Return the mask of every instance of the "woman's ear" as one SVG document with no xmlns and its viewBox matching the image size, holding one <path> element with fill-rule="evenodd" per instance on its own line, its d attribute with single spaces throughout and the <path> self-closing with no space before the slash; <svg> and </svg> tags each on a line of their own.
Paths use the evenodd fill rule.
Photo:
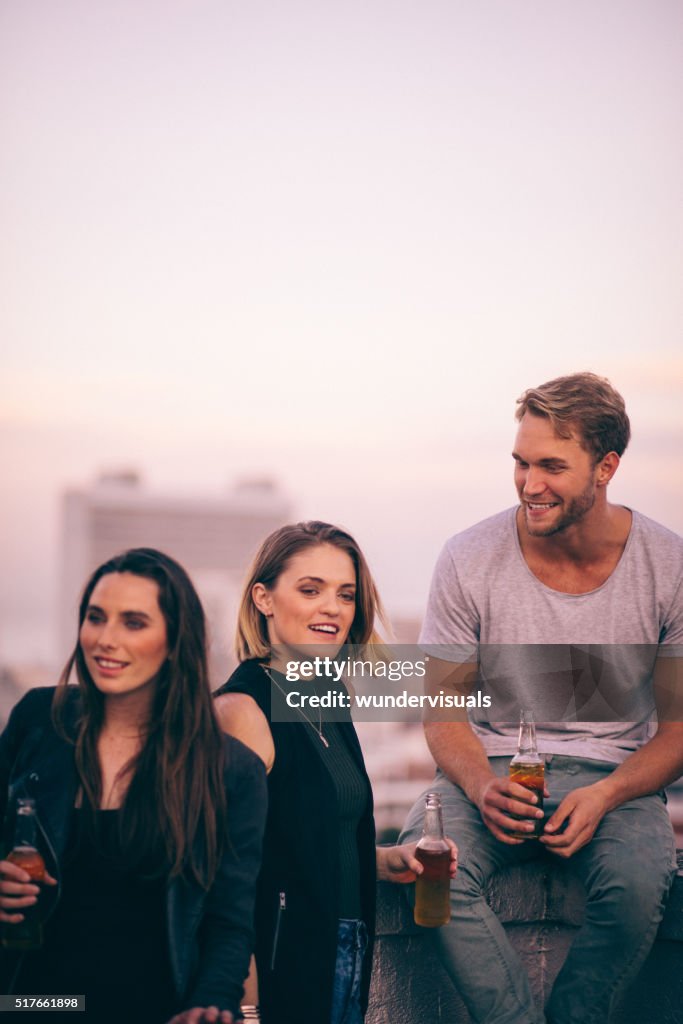
<svg viewBox="0 0 683 1024">
<path fill-rule="evenodd" d="M 257 609 L 267 617 L 272 616 L 272 601 L 270 592 L 260 581 L 253 585 L 251 592 L 252 601 Z"/>
</svg>

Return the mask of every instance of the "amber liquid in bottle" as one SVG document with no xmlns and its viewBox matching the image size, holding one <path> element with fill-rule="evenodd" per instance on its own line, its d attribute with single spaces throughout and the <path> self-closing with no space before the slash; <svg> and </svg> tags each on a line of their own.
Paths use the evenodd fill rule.
<svg viewBox="0 0 683 1024">
<path fill-rule="evenodd" d="M 510 780 L 533 791 L 537 797 L 538 802 L 533 809 L 543 809 L 544 803 L 544 766 L 543 761 L 539 764 L 531 763 L 526 764 L 521 762 L 516 764 L 511 763 L 509 771 Z M 530 821 L 534 826 L 534 831 L 509 832 L 511 836 L 524 839 L 537 838 L 542 834 L 544 823 L 544 818 L 533 818 L 527 819 L 519 817 L 520 820 Z M 510 814 L 514 819 L 519 816 Z"/>
<path fill-rule="evenodd" d="M 436 794 L 428 794 L 426 799 L 425 818 L 423 835 L 418 843 L 415 855 L 424 868 L 423 874 L 417 876 L 415 887 L 414 921 L 422 927 L 439 927 L 447 923 L 451 917 L 450 898 L 450 872 L 451 852 L 443 834 L 443 830 L 440 797 Z"/>
<path fill-rule="evenodd" d="M 538 838 L 543 832 L 544 818 L 537 818 L 533 816 L 536 809 L 543 810 L 544 800 L 544 762 L 537 751 L 535 725 L 531 712 L 521 710 L 518 749 L 509 766 L 509 776 L 510 780 L 533 791 L 537 799 L 537 803 L 530 806 L 529 818 L 513 814 L 508 816 L 533 825 L 533 830 L 510 831 L 509 835 L 515 838 L 524 839 Z"/>
<path fill-rule="evenodd" d="M 5 858 L 9 862 L 14 863 L 28 874 L 33 883 L 42 883 L 45 878 L 45 862 L 34 844 L 35 840 L 36 820 L 34 803 L 30 800 L 19 800 L 14 846 Z M 1 943 L 3 948 L 19 951 L 25 951 L 40 948 L 43 940 L 39 903 L 16 910 L 23 915 L 23 921 L 16 923 L 5 923 L 2 928 Z"/>
</svg>

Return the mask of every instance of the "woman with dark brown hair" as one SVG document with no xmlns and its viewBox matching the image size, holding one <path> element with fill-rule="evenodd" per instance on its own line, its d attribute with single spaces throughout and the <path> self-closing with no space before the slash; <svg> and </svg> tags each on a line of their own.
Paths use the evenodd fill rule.
<svg viewBox="0 0 683 1024">
<path fill-rule="evenodd" d="M 14 811 L 17 797 L 33 798 L 40 824 L 39 841 L 48 870 L 47 885 L 38 887 L 14 862 L 0 860 L 0 912 L 4 945 L 12 947 L 12 929 L 38 911 L 45 922 L 43 948 L 21 955 L 5 950 L 3 969 L 15 993 L 86 994 L 86 1020 L 132 1024 L 198 1024 L 203 1021 L 229 1024 L 241 1018 L 239 1004 L 252 946 L 253 906 L 266 804 L 265 772 L 258 758 L 235 739 L 223 735 L 214 716 L 207 675 L 204 613 L 191 581 L 180 565 L 154 549 L 134 549 L 101 565 L 88 580 L 80 605 L 78 642 L 57 687 L 30 691 L 14 709 L 0 741 L 0 815 Z M 83 1020 L 81 1012 L 58 1019 Z M 67 685 L 74 669 L 79 685 Z"/>
<path fill-rule="evenodd" d="M 267 538 L 256 556 L 243 592 L 237 627 L 237 652 L 241 663 L 227 684 L 217 692 L 217 710 L 223 727 L 259 753 L 269 771 L 269 807 L 256 911 L 256 960 L 261 1018 L 265 1024 L 361 1024 L 367 1002 L 371 967 L 376 877 L 410 883 L 423 868 L 414 856 L 415 845 L 376 849 L 371 790 L 355 728 L 348 712 L 342 721 L 323 721 L 321 714 L 309 708 L 298 715 L 296 721 L 278 719 L 275 702 L 281 703 L 288 684 L 280 671 L 283 653 L 290 657 L 316 644 L 316 654 L 335 656 L 342 646 L 361 658 L 368 644 L 381 641 L 374 629 L 375 618 L 382 615 L 378 592 L 359 546 L 347 532 L 323 522 L 306 522 L 283 527 Z"/>
</svg>

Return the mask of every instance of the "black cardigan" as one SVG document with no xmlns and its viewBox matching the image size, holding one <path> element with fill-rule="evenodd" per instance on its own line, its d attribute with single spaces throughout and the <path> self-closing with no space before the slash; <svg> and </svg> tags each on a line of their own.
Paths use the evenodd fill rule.
<svg viewBox="0 0 683 1024">
<path fill-rule="evenodd" d="M 256 877 L 258 873 L 267 796 L 264 766 L 258 757 L 236 739 L 225 736 L 225 778 L 228 812 L 227 844 L 212 889 L 207 893 L 192 881 L 176 878 L 167 885 L 167 927 L 170 959 L 179 1011 L 193 1007 L 216 1005 L 237 1015 L 253 942 L 253 913 Z M 51 705 L 55 687 L 32 690 L 17 704 L 0 739 L 0 821 L 5 820 L 5 850 L 11 839 L 11 814 L 17 797 L 34 797 L 40 826 L 42 850 L 50 873 L 59 880 L 59 864 L 65 848 L 77 790 L 77 782 L 72 745 L 60 738 L 51 724 Z M 3 955 L 0 985 L 13 975 L 16 964 L 16 953 Z M 79 689 L 71 686 L 67 716 L 73 723 L 78 715 Z M 40 900 L 58 899 L 60 888 L 44 890 Z"/>
<path fill-rule="evenodd" d="M 328 1024 L 330 1017 L 338 930 L 337 905 L 339 854 L 337 799 L 334 783 L 324 767 L 314 745 L 320 742 L 316 732 L 305 722 L 290 722 L 269 722 L 275 747 L 275 763 L 268 777 L 269 805 L 261 873 L 259 877 L 256 906 L 256 951 L 262 1019 L 265 1024 Z M 363 1009 L 367 1008 L 374 928 L 376 872 L 375 834 L 370 785 L 369 799 L 357 832 L 361 885 L 361 908 L 370 938 L 364 962 L 362 997 Z M 242 663 L 216 696 L 230 691 L 250 695 L 271 721 L 271 685 L 259 662 L 253 660 Z M 367 780 L 361 749 L 350 717 L 338 727 L 356 763 Z"/>
</svg>

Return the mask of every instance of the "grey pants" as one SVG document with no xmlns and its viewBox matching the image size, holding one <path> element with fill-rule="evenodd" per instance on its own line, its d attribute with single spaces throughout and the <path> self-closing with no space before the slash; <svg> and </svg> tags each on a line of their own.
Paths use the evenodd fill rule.
<svg viewBox="0 0 683 1024">
<path fill-rule="evenodd" d="M 673 829 L 661 795 L 653 795 L 630 801 L 605 816 L 591 841 L 569 859 L 588 891 L 586 916 L 554 985 L 546 1011 L 551 1024 L 606 1024 L 613 1002 L 635 976 L 651 948 L 676 869 Z M 445 831 L 459 846 L 459 869 L 451 888 L 452 916 L 450 923 L 439 930 L 437 942 L 441 958 L 476 1024 L 537 1024 L 545 1019 L 533 1000 L 526 974 L 501 925 L 483 897 L 488 882 L 495 871 L 508 865 L 523 863 L 548 854 L 537 841 L 512 846 L 496 840 L 482 822 L 479 812 L 460 788 L 438 773 L 431 790 L 441 794 Z M 546 781 L 551 794 L 545 809 L 550 814 L 569 791 L 603 780 L 615 767 L 604 762 L 546 755 Z M 425 800 L 421 796 L 409 814 L 400 842 L 414 841 L 420 837 Z M 491 767 L 499 775 L 506 773 L 510 758 L 490 758 Z"/>
</svg>

